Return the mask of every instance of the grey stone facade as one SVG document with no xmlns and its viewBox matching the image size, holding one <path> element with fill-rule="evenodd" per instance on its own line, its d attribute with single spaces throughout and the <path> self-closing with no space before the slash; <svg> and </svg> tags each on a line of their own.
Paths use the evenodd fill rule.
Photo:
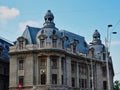
<svg viewBox="0 0 120 90">
<path fill-rule="evenodd" d="M 104 46 L 105 45 L 101 44 L 100 38 L 100 34 L 96 31 L 93 35 L 93 40 L 91 44 L 92 45 L 89 45 L 85 42 L 84 37 L 77 35 L 67 31 L 62 30 L 58 30 L 55 26 L 54 21 L 54 17 L 50 10 L 49 9 L 44 18 L 45 22 L 43 28 L 36 28 L 28 26 L 27 27 L 22 36 L 18 37 L 18 38 L 14 46 L 10 47 L 10 51 L 9 53 L 11 57 L 10 60 L 10 82 L 9 90 L 18 90 L 18 84 L 22 85 L 22 90 L 93 90 L 90 88 L 94 88 L 94 90 L 107 90 L 107 79 L 106 66 L 106 62 L 104 59 L 104 53 L 98 54 L 101 56 L 97 56 L 96 52 L 97 53 L 102 52 L 98 50 L 100 50 L 104 51 Z M 114 70 L 113 72 L 112 62 L 109 61 L 109 65 L 111 90 L 113 90 L 113 82 Z"/>
</svg>

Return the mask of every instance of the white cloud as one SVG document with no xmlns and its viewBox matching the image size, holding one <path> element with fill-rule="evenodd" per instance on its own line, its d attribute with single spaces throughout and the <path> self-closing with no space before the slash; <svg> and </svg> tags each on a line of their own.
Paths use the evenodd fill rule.
<svg viewBox="0 0 120 90">
<path fill-rule="evenodd" d="M 35 27 L 40 27 L 40 23 L 39 22 L 31 21 L 25 21 L 27 22 L 23 22 L 19 23 L 19 29 L 20 31 L 24 31 L 26 27 L 26 25 L 32 26 Z"/>
<path fill-rule="evenodd" d="M 9 19 L 15 18 L 16 16 L 20 14 L 19 10 L 15 8 L 9 8 L 5 6 L 0 6 L 0 20 L 4 21 L 5 19 L 5 21 Z"/>
<path fill-rule="evenodd" d="M 118 46 L 119 45 L 120 47 L 120 41 L 112 41 L 111 44 L 113 46 Z"/>
</svg>

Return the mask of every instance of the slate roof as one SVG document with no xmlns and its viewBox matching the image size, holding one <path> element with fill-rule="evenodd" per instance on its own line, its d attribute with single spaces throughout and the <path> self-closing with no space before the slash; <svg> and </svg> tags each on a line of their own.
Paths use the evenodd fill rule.
<svg viewBox="0 0 120 90">
<path fill-rule="evenodd" d="M 88 46 L 83 36 L 78 35 L 68 31 L 64 30 L 57 30 L 56 28 L 56 35 L 60 38 L 64 37 L 68 37 L 69 39 L 69 40 L 64 42 L 64 47 L 66 48 L 70 48 L 70 42 L 71 44 L 74 40 L 78 40 L 78 42 L 79 42 L 77 46 L 77 50 L 81 53 L 87 53 L 88 51 Z M 38 41 L 38 37 L 41 33 L 41 30 L 43 30 L 43 28 L 39 28 L 28 26 L 26 26 L 26 28 L 22 35 L 24 37 L 25 37 L 27 43 L 25 44 L 39 44 Z M 49 36 L 53 34 L 53 32 L 54 28 L 44 28 L 45 35 L 48 37 L 51 37 Z M 47 38 L 47 42 L 50 42 L 50 38 Z M 61 34 L 62 32 L 62 36 Z"/>
<path fill-rule="evenodd" d="M 43 34 L 47 36 L 46 41 L 47 42 L 51 42 L 51 38 L 49 38 L 53 35 L 56 35 L 58 39 L 58 43 L 61 43 L 61 38 L 66 37 L 69 39 L 67 40 L 65 40 L 64 43 L 64 47 L 67 48 L 71 49 L 71 43 L 73 43 L 76 39 L 78 42 L 78 43 L 76 47 L 77 47 L 77 51 L 81 53 L 87 53 L 88 51 L 88 46 L 84 38 L 84 37 L 81 36 L 65 30 L 58 30 L 55 26 L 54 20 L 54 16 L 50 10 L 48 10 L 44 17 L 45 21 L 45 23 L 44 23 L 42 28 L 33 27 L 29 26 L 26 26 L 26 28 L 22 35 L 26 40 L 26 44 L 40 44 L 38 37 L 42 34 L 45 33 Z"/>
<path fill-rule="evenodd" d="M 4 37 L 0 37 L 0 47 L 2 47 L 3 48 L 2 53 L 1 57 L 0 55 L 0 60 L 4 59 L 5 60 L 9 60 L 9 54 L 8 56 L 9 46 L 13 46 L 12 42 L 8 41 L 9 40 L 2 38 Z"/>
<path fill-rule="evenodd" d="M 64 30 L 60 31 L 63 32 L 64 37 L 68 37 L 69 39 L 68 43 L 66 40 L 65 45 L 66 49 L 68 47 L 69 49 L 70 45 L 69 47 L 70 43 L 71 43 L 75 40 L 78 40 L 77 50 L 81 53 L 87 53 L 88 51 L 88 46 L 83 36 L 78 35 L 68 31 Z"/>
<path fill-rule="evenodd" d="M 26 38 L 27 42 L 26 40 L 27 43 L 25 44 L 36 44 L 36 36 L 38 32 L 39 30 L 40 32 L 40 28 L 32 27 L 27 25 L 25 30 L 22 35 L 22 36 Z"/>
</svg>

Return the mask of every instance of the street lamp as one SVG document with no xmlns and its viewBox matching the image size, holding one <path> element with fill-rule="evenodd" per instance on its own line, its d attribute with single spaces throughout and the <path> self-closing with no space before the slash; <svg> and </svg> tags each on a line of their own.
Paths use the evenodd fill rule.
<svg viewBox="0 0 120 90">
<path fill-rule="evenodd" d="M 108 90 L 110 90 L 110 81 L 109 78 L 110 80 L 109 75 L 109 60 L 108 62 L 109 58 L 108 53 L 108 48 L 109 36 L 109 28 L 113 26 L 111 25 L 112 24 L 108 25 L 107 32 L 107 37 L 105 41 L 106 49 L 106 66 L 107 74 L 107 78 Z"/>
<path fill-rule="evenodd" d="M 110 84 L 109 71 L 109 59 L 108 50 L 110 45 L 109 38 L 109 28 L 113 26 L 111 25 L 112 24 L 108 25 L 107 32 L 107 37 L 105 41 L 106 49 L 106 64 L 107 74 L 107 78 L 108 90 L 110 90 Z M 117 32 L 113 32 L 110 34 L 117 34 Z M 111 35 L 110 37 L 110 42 L 111 40 Z"/>
</svg>

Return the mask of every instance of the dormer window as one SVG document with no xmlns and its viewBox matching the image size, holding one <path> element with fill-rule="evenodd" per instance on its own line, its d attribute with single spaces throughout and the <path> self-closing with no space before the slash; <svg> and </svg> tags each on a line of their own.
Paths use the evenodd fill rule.
<svg viewBox="0 0 120 90">
<path fill-rule="evenodd" d="M 46 47 L 45 46 L 45 41 L 47 37 L 48 36 L 44 35 L 43 30 L 40 36 L 38 36 L 38 37 L 40 41 L 40 48 Z"/>
<path fill-rule="evenodd" d="M 18 41 L 19 46 L 18 44 L 19 48 L 19 49 L 23 49 L 23 48 L 25 44 L 25 38 L 24 37 L 20 37 L 17 39 Z"/>
<path fill-rule="evenodd" d="M 76 45 L 74 45 L 73 48 L 73 52 L 76 53 Z"/>
<path fill-rule="evenodd" d="M 23 49 L 23 41 L 19 41 L 19 49 Z"/>
<path fill-rule="evenodd" d="M 44 39 L 40 39 L 40 48 L 46 47 L 45 46 L 45 40 Z"/>
<path fill-rule="evenodd" d="M 57 39 L 52 39 L 52 47 L 56 48 L 57 46 Z"/>
<path fill-rule="evenodd" d="M 57 32 L 54 30 L 53 31 L 53 35 L 50 36 L 50 37 L 52 40 L 52 47 L 55 48 L 57 47 L 57 41 L 58 37 L 55 33 Z"/>
<path fill-rule="evenodd" d="M 77 49 L 77 45 L 79 41 L 75 39 L 71 44 L 72 46 L 73 53 L 76 53 Z"/>
<path fill-rule="evenodd" d="M 64 49 L 64 43 L 66 38 L 64 37 L 61 38 L 61 44 L 62 42 L 61 46 L 62 44 L 62 49 Z"/>
</svg>

